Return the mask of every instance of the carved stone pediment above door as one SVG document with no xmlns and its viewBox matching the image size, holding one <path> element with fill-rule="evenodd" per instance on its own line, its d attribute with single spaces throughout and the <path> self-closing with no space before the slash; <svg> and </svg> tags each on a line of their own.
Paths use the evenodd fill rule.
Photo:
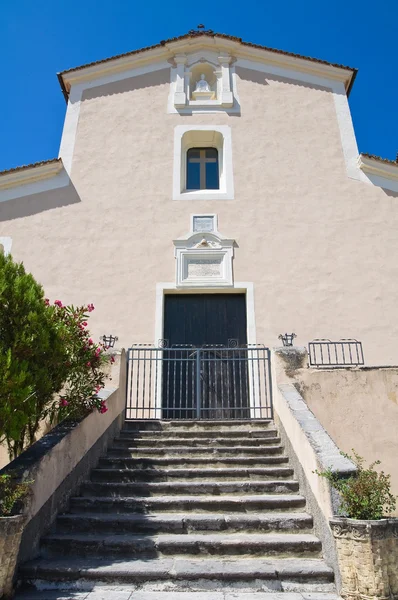
<svg viewBox="0 0 398 600">
<path fill-rule="evenodd" d="M 191 226 L 191 232 L 182 238 L 173 241 L 175 249 L 176 267 L 176 287 L 196 288 L 223 287 L 233 287 L 233 274 L 232 263 L 235 240 L 225 237 L 216 230 L 216 215 L 193 215 Z"/>
</svg>

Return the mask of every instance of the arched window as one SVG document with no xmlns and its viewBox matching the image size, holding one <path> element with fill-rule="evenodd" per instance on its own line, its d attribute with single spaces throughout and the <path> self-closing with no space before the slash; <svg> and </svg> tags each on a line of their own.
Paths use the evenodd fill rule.
<svg viewBox="0 0 398 600">
<path fill-rule="evenodd" d="M 216 190 L 220 189 L 219 172 L 219 167 L 218 150 L 212 147 L 204 148 L 195 147 L 187 150 L 187 183 L 186 187 L 187 191 L 192 190 L 203 190 L 205 189 Z"/>
</svg>

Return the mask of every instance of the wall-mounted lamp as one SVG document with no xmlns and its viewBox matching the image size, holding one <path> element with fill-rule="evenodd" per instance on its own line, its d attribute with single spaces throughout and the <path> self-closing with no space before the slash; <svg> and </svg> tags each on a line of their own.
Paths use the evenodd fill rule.
<svg viewBox="0 0 398 600">
<path fill-rule="evenodd" d="M 294 333 L 289 334 L 285 333 L 284 335 L 282 334 L 280 334 L 277 338 L 282 340 L 283 346 L 293 346 L 293 340 L 298 336 Z"/>
<path fill-rule="evenodd" d="M 109 335 L 108 336 L 104 334 L 104 335 L 100 337 L 104 344 L 107 349 L 112 348 L 114 347 L 115 343 L 118 339 L 118 337 L 117 336 Z"/>
</svg>

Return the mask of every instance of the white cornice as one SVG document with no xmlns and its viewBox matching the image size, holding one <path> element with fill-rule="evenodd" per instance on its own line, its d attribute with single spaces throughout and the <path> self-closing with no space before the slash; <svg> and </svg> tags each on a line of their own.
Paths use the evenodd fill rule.
<svg viewBox="0 0 398 600">
<path fill-rule="evenodd" d="M 360 154 L 358 158 L 358 165 L 361 170 L 366 174 L 375 175 L 391 180 L 398 181 L 398 163 L 396 164 L 387 163 L 371 158 L 367 157 L 362 154 Z"/>
<path fill-rule="evenodd" d="M 326 79 L 330 79 L 343 82 L 347 91 L 354 71 L 336 66 L 321 63 L 308 59 L 288 55 L 259 48 L 253 48 L 232 40 L 214 37 L 215 38 L 196 38 L 165 44 L 171 54 L 178 52 L 192 52 L 202 49 L 207 49 L 219 52 L 226 51 L 238 58 L 245 58 L 263 63 L 275 65 L 281 68 L 292 70 L 296 70 L 314 75 Z"/>
<path fill-rule="evenodd" d="M 62 160 L 60 159 L 56 162 L 55 162 L 24 168 L 20 170 L 13 171 L 7 174 L 0 175 L 0 190 L 4 190 L 15 187 L 32 183 L 50 178 L 60 173 L 63 168 Z"/>
<path fill-rule="evenodd" d="M 163 48 L 160 48 L 146 51 L 141 54 L 136 54 L 129 56 L 122 57 L 109 61 L 86 67 L 65 73 L 61 73 L 62 78 L 69 93 L 71 87 L 77 83 L 82 83 L 86 81 L 91 81 L 112 74 L 129 70 L 159 61 L 163 61 L 172 58 L 172 55 Z"/>
<path fill-rule="evenodd" d="M 145 50 L 141 53 L 133 54 L 61 74 L 65 87 L 69 91 L 72 85 L 99 78 L 111 74 L 138 67 L 158 61 L 171 60 L 175 54 L 183 52 L 190 53 L 200 50 L 208 50 L 219 52 L 228 52 L 239 58 L 245 58 L 262 63 L 276 65 L 282 68 L 308 73 L 324 78 L 343 82 L 347 91 L 354 71 L 348 69 L 320 63 L 308 59 L 295 57 L 258 48 L 252 48 L 235 41 L 214 37 L 199 37 L 170 42 L 161 47 Z"/>
</svg>

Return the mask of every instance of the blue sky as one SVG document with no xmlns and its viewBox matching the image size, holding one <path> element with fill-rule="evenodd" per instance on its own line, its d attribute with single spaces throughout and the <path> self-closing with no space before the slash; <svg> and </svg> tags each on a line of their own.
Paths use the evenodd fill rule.
<svg viewBox="0 0 398 600">
<path fill-rule="evenodd" d="M 398 82 L 396 25 L 398 14 L 398 1 L 382 0 L 376 4 L 370 1 L 336 0 L 329 2 L 314 0 L 247 0 L 243 2 L 206 0 L 186 2 L 119 0 L 0 0 L 0 53 L 1 75 L 0 114 L 0 170 L 57 156 L 65 111 L 65 103 L 56 76 L 56 72 L 75 66 L 156 43 L 162 39 L 180 35 L 202 23 L 215 31 L 238 36 L 244 40 L 356 67 L 360 70 L 349 100 L 360 151 L 394 159 L 398 149 Z"/>
</svg>

